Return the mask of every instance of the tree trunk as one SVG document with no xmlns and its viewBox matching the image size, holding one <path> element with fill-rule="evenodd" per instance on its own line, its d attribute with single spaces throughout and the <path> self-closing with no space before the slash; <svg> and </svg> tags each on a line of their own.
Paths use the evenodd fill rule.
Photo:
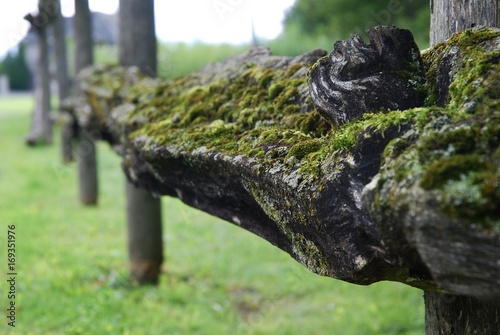
<svg viewBox="0 0 500 335">
<path fill-rule="evenodd" d="M 425 292 L 426 318 L 426 335 L 480 335 L 487 334 L 496 335 L 500 334 L 500 307 L 482 302 L 472 298 L 460 296 L 447 295 L 436 293 Z"/>
<path fill-rule="evenodd" d="M 61 12 L 61 7 L 60 0 L 57 0 L 57 11 L 56 16 L 54 19 L 53 26 L 55 45 L 56 66 L 57 70 L 56 74 L 58 83 L 58 95 L 60 103 L 69 96 L 70 83 L 69 79 L 68 70 L 67 54 L 66 49 L 66 40 L 64 23 L 64 19 Z"/>
<path fill-rule="evenodd" d="M 38 75 L 39 81 L 38 85 L 39 89 L 39 95 L 36 96 L 36 103 L 41 105 L 36 107 L 40 109 L 38 113 L 35 116 L 35 133 L 44 143 L 48 144 L 52 143 L 52 120 L 50 119 L 51 105 L 50 100 L 51 96 L 50 87 L 50 79 L 49 64 L 48 51 L 47 30 L 45 26 L 39 32 L 39 36 L 40 50 L 38 66 Z"/>
<path fill-rule="evenodd" d="M 76 75 L 82 69 L 89 65 L 93 64 L 93 51 L 92 28 L 92 24 L 91 13 L 89 7 L 88 0 L 75 0 L 75 14 L 74 18 L 75 44 L 75 65 Z"/>
<path fill-rule="evenodd" d="M 60 0 L 57 0 L 57 13 L 53 25 L 56 61 L 58 87 L 59 105 L 61 105 L 62 101 L 69 96 L 70 83 L 68 73 L 66 45 L 64 23 L 64 19 L 61 13 L 61 9 Z M 73 161 L 73 153 L 72 142 L 75 135 L 73 131 L 74 123 L 73 118 L 69 116 L 64 118 L 64 124 L 62 125 L 61 138 L 62 159 L 65 164 Z"/>
<path fill-rule="evenodd" d="M 87 131 L 83 129 L 77 130 L 79 143 L 77 151 L 77 155 L 80 193 L 80 201 L 86 205 L 96 205 L 98 198 L 98 185 L 95 140 Z M 75 73 L 78 74 L 84 68 L 93 63 L 93 49 L 91 17 L 88 0 L 75 0 L 75 13 L 74 20 L 75 42 Z M 81 94 L 81 92 L 76 92 L 76 94 Z"/>
<path fill-rule="evenodd" d="M 76 153 L 78 157 L 79 194 L 81 203 L 90 206 L 97 204 L 98 194 L 97 166 L 96 153 L 96 144 L 95 146 L 96 139 L 91 133 L 83 129 L 79 128 L 77 131 L 78 140 Z"/>
<path fill-rule="evenodd" d="M 50 102 L 50 76 L 48 66 L 48 55 L 47 32 L 46 28 L 44 27 L 38 30 L 39 50 L 39 56 L 36 69 L 34 95 L 35 93 L 35 106 L 32 121 L 32 127 L 30 133 L 26 138 L 26 143 L 29 145 L 35 145 L 40 142 L 48 144 L 52 143 L 52 122 L 50 119 L 50 111 L 51 107 Z"/>
<path fill-rule="evenodd" d="M 39 55 L 36 69 L 35 80 L 35 107 L 33 116 L 31 132 L 26 138 L 27 145 L 36 145 L 39 141 L 48 144 L 52 143 L 52 121 L 50 118 L 50 79 L 48 49 L 47 34 L 47 29 L 54 17 L 55 2 L 52 0 L 39 0 L 38 5 L 39 13 L 35 17 L 30 14 L 26 15 L 25 19 L 31 23 L 31 27 L 37 34 L 39 45 Z"/>
<path fill-rule="evenodd" d="M 447 39 L 453 34 L 478 25 L 500 27 L 500 6 L 498 0 L 430 0 L 431 10 L 431 15 L 430 44 L 432 46 Z"/>
<path fill-rule="evenodd" d="M 444 295 L 444 294 L 425 292 L 426 316 L 426 335 L 433 335 L 500 334 L 500 308 L 469 297 Z M 430 42 L 432 46 L 447 39 L 453 34 L 475 26 L 482 25 L 500 27 L 500 5 L 498 0 L 431 0 L 431 23 Z"/>
<path fill-rule="evenodd" d="M 157 50 L 155 30 L 154 9 L 154 0 L 120 0 L 119 19 L 119 57 L 121 65 L 126 66 L 137 66 L 141 71 L 149 76 L 155 77 L 157 66 Z"/>
<path fill-rule="evenodd" d="M 131 278 L 142 284 L 148 283 L 157 284 L 163 258 L 161 206 L 161 199 L 154 197 L 149 193 L 132 185 L 127 181 L 126 193 L 128 222 L 129 254 L 131 265 Z M 119 53 L 120 63 L 125 66 L 137 66 L 141 71 L 150 76 L 156 76 L 157 60 L 157 53 L 154 14 L 154 0 L 120 0 L 119 19 Z"/>
</svg>

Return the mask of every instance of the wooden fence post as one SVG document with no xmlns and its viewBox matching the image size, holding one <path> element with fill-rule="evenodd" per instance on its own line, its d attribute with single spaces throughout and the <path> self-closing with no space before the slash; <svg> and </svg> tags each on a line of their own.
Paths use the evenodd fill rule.
<svg viewBox="0 0 500 335">
<path fill-rule="evenodd" d="M 95 138 L 84 129 L 78 129 L 77 134 L 79 142 L 77 146 L 77 160 L 79 181 L 80 199 L 81 203 L 85 205 L 96 205 L 98 200 L 98 184 L 96 154 Z M 75 42 L 75 73 L 77 74 L 84 68 L 93 63 L 93 43 L 92 36 L 91 15 L 89 7 L 88 0 L 75 0 L 75 13 L 74 20 Z M 76 94 L 81 94 L 78 88 Z"/>
<path fill-rule="evenodd" d="M 500 6 L 498 1 L 490 0 L 471 0 L 467 1 L 461 0 L 430 0 L 431 9 L 430 44 L 432 46 L 447 39 L 455 33 L 477 26 L 482 25 L 496 27 L 500 27 Z"/>
<path fill-rule="evenodd" d="M 500 308 L 468 297 L 447 295 L 436 293 L 425 292 L 426 320 L 426 335 L 435 335 L 499 334 Z M 484 0 L 473 0 L 469 1 L 459 0 L 431 0 L 431 18 L 430 41 L 431 46 L 448 39 L 453 34 L 475 26 L 483 25 L 496 27 L 500 27 L 500 6 L 498 1 Z"/>
<path fill-rule="evenodd" d="M 131 265 L 131 278 L 142 284 L 157 284 L 161 265 L 163 259 L 161 205 L 161 199 L 153 197 L 150 193 L 136 187 L 127 181 L 126 187 L 129 248 L 129 254 Z M 137 66 L 142 72 L 151 76 L 156 76 L 157 58 L 157 51 L 154 18 L 154 0 L 121 0 L 119 12 L 119 55 L 121 66 Z"/>
</svg>

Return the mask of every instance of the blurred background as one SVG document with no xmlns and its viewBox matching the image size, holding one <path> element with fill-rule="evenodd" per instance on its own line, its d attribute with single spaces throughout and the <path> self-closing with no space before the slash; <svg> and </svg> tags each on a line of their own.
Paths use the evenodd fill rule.
<svg viewBox="0 0 500 335">
<path fill-rule="evenodd" d="M 297 55 L 319 48 L 330 51 L 336 40 L 345 39 L 355 33 L 363 36 L 366 29 L 375 25 L 395 25 L 412 30 L 419 47 L 424 50 L 429 44 L 429 28 L 430 12 L 428 0 L 377 0 L 368 2 L 359 0 L 275 0 L 271 2 L 263 0 L 225 0 L 207 1 L 201 0 L 163 1 L 157 0 L 155 4 L 157 37 L 159 42 L 159 75 L 164 78 L 171 78 L 186 74 L 207 64 L 245 51 L 254 43 L 266 45 L 277 55 Z M 30 88 L 30 68 L 34 67 L 36 42 L 33 32 L 28 33 L 29 25 L 22 17 L 30 12 L 37 13 L 37 0 L 24 0 L 17 3 L 0 5 L 0 63 L 0 73 L 8 76 L 11 90 L 26 90 Z M 89 4 L 92 11 L 96 63 L 117 63 L 117 18 L 118 0 L 90 0 Z M 73 32 L 72 17 L 74 10 L 73 0 L 61 0 L 61 8 L 65 21 L 68 53 L 71 65 Z"/>
<path fill-rule="evenodd" d="M 250 233 L 184 205 L 176 199 L 163 197 L 165 260 L 160 286 L 156 287 L 136 287 L 128 278 L 123 172 L 120 168 L 120 158 L 104 143 L 98 143 L 99 197 L 99 207 L 83 207 L 77 202 L 76 166 L 61 163 L 58 146 L 59 136 L 55 134 L 53 145 L 27 147 L 22 138 L 29 129 L 34 106 L 33 87 L 38 49 L 36 36 L 22 16 L 37 12 L 37 0 L 0 3 L 0 204 L 0 229 L 6 230 L 7 225 L 16 224 L 18 228 L 18 326 L 14 329 L 0 325 L 0 333 L 15 334 L 350 334 L 424 334 L 424 307 L 421 291 L 396 283 L 382 283 L 361 287 L 312 274 L 280 250 Z M 205 65 L 247 51 L 254 44 L 266 45 L 277 55 L 296 55 L 319 48 L 331 51 L 334 42 L 356 33 L 362 35 L 367 28 L 378 24 L 398 26 L 411 29 L 421 50 L 429 46 L 429 0 L 294 0 L 191 0 L 175 1 L 157 0 L 155 4 L 156 30 L 158 41 L 158 75 L 164 79 L 171 79 L 197 70 Z M 92 17 L 95 64 L 118 64 L 117 0 L 89 0 Z M 73 0 L 62 0 L 69 75 L 74 78 Z M 48 38 L 53 108 L 57 109 L 56 63 L 53 56 L 54 37 Z M 0 304 L 6 305 L 5 293 L 0 285 Z"/>
</svg>

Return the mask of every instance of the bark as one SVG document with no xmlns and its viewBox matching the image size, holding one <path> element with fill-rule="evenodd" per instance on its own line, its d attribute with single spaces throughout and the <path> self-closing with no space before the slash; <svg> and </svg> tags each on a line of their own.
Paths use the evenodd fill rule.
<svg viewBox="0 0 500 335">
<path fill-rule="evenodd" d="M 500 4 L 498 0 L 431 0 L 431 18 L 430 41 L 431 46 L 432 46 L 449 38 L 454 34 L 476 26 L 483 26 L 500 27 Z"/>
<path fill-rule="evenodd" d="M 126 179 L 127 216 L 128 232 L 128 244 L 131 278 L 141 284 L 157 284 L 163 259 L 161 204 L 160 198 L 153 197 L 150 192 L 143 189 L 138 188 Z"/>
<path fill-rule="evenodd" d="M 161 229 L 162 225 L 161 212 L 161 199 L 153 197 L 149 192 L 137 188 L 127 181 L 127 206 L 129 249 L 129 254 L 131 266 L 131 277 L 141 284 L 151 283 L 157 284 L 163 257 L 163 250 Z M 154 13 L 154 0 L 121 0 L 119 12 L 119 53 L 120 63 L 125 66 L 136 66 L 143 72 L 152 77 L 156 76 L 157 62 L 157 54 Z"/>
<path fill-rule="evenodd" d="M 64 19 L 62 15 L 61 10 L 60 0 L 57 0 L 57 13 L 53 23 L 53 27 L 55 44 L 56 67 L 57 71 L 56 73 L 58 84 L 58 93 L 59 103 L 61 104 L 62 101 L 69 96 L 70 88 L 70 82 L 68 72 L 68 66 L 66 46 L 66 40 L 64 24 Z"/>
<path fill-rule="evenodd" d="M 96 137 L 90 132 L 82 128 L 78 128 L 78 140 L 76 153 L 78 157 L 79 196 L 82 204 L 91 206 L 97 204 L 98 196 L 97 164 L 96 155 Z"/>
<path fill-rule="evenodd" d="M 425 301 L 426 335 L 496 335 L 500 334 L 500 307 L 488 304 L 470 297 L 447 295 L 438 293 L 424 292 Z"/>
<path fill-rule="evenodd" d="M 89 7 L 88 0 L 75 0 L 75 13 L 74 20 L 75 42 L 75 69 L 77 74 L 85 67 L 93 63 L 93 48 L 91 15 Z"/>
<path fill-rule="evenodd" d="M 154 1 L 150 0 L 145 1 L 131 0 L 121 0 L 119 12 L 119 54 L 120 64 L 124 66 L 136 66 L 144 73 L 151 77 L 155 77 L 157 72 L 157 44 L 155 32 L 154 5 Z"/>
<path fill-rule="evenodd" d="M 247 53 L 207 67 L 191 75 L 167 82 L 144 78 L 133 68 L 94 68 L 83 73 L 83 83 L 93 109 L 108 121 L 113 145 L 119 144 L 125 172 L 134 184 L 158 194 L 178 197 L 185 203 L 233 223 L 266 239 L 318 274 L 364 285 L 383 280 L 399 281 L 426 290 L 427 312 L 427 330 L 429 334 L 498 334 L 500 297 L 500 181 L 499 166 L 500 126 L 498 78 L 499 74 L 500 29 L 476 29 L 451 37 L 447 42 L 412 58 L 413 66 L 406 66 L 404 47 L 399 55 L 389 51 L 390 63 L 397 67 L 372 66 L 371 50 L 379 42 L 398 45 L 389 39 L 373 39 L 368 47 L 355 38 L 334 49 L 328 58 L 322 50 L 295 57 L 274 57 L 264 48 L 256 48 Z M 358 104 L 354 116 L 335 107 L 370 100 L 372 92 L 364 89 L 366 82 L 387 74 L 404 76 L 416 91 L 427 95 L 424 107 L 385 111 L 370 110 L 371 103 Z M 401 81 L 376 79 L 382 86 L 373 85 L 371 90 L 394 90 L 394 96 L 410 97 Z M 413 69 L 417 75 L 422 61 L 425 72 L 425 85 L 415 79 Z M 122 102 L 119 106 L 109 105 L 109 101 Z"/>
<path fill-rule="evenodd" d="M 35 107 L 32 120 L 32 127 L 30 133 L 26 138 L 27 145 L 35 145 L 39 142 L 48 144 L 52 143 L 52 121 L 50 118 L 51 105 L 50 107 L 50 78 L 47 33 L 48 28 L 55 16 L 55 1 L 51 0 L 39 0 L 38 5 L 39 12 L 36 17 L 29 14 L 24 18 L 31 23 L 31 27 L 37 34 L 39 46 L 39 55 L 36 68 L 35 81 Z"/>
<path fill-rule="evenodd" d="M 30 145 L 34 145 L 38 142 L 49 144 L 52 143 L 52 121 L 50 118 L 51 105 L 50 100 L 50 78 L 48 53 L 47 30 L 44 26 L 43 28 L 38 29 L 39 51 L 39 58 L 37 64 L 37 69 L 35 83 L 35 108 L 33 118 L 33 123 L 31 132 L 27 139 L 27 143 Z"/>
<path fill-rule="evenodd" d="M 450 264 L 454 263 L 456 267 L 467 267 L 471 259 L 482 257 L 486 260 L 498 253 L 498 237 L 489 234 L 470 232 L 470 228 L 441 221 L 429 230 L 428 219 L 421 216 L 413 219 L 413 224 L 419 226 L 418 230 L 428 232 L 424 234 L 414 234 L 415 243 L 420 245 L 422 258 L 434 269 L 435 278 L 441 281 L 442 285 L 452 290 L 460 288 L 463 293 L 498 303 L 499 298 L 498 293 L 493 293 L 498 288 L 499 265 L 485 261 L 489 270 L 472 267 L 463 273 L 450 271 Z M 426 316 L 426 335 L 500 334 L 500 308 L 485 302 L 462 296 L 452 297 L 436 293 L 425 293 Z M 431 46 L 444 41 L 454 34 L 476 26 L 500 27 L 500 2 L 496 0 L 431 0 L 431 23 L 430 42 Z M 445 68 L 434 78 L 444 83 L 449 82 L 451 72 L 446 72 Z M 448 99 L 448 86 L 440 90 L 442 106 Z M 454 58 L 458 58 L 456 64 L 462 61 L 461 57 L 456 57 L 451 54 L 441 58 L 446 64 Z M 447 236 L 443 236 L 436 231 L 445 231 Z M 490 239 L 491 243 L 491 250 L 485 241 Z M 449 245 L 444 241 L 453 241 Z M 422 205 L 424 201 L 416 201 Z M 458 233 L 456 229 L 464 231 Z"/>
<path fill-rule="evenodd" d="M 312 103 L 318 103 L 310 91 L 323 84 L 321 66 L 339 69 L 323 62 L 337 55 L 338 49 L 325 59 L 325 51 L 316 51 L 297 57 L 272 56 L 266 48 L 256 48 L 247 53 L 207 67 L 188 76 L 167 82 L 144 78 L 133 68 L 94 68 L 82 73 L 83 85 L 95 114 L 106 119 L 114 145 L 119 144 L 125 171 L 134 184 L 158 194 L 178 197 L 185 203 L 231 222 L 262 237 L 285 251 L 314 272 L 358 284 L 368 284 L 383 280 L 394 280 L 430 291 L 449 292 L 500 305 L 499 267 L 500 239 L 498 151 L 500 123 L 497 108 L 498 57 L 500 29 L 473 29 L 424 54 L 422 59 L 426 73 L 426 84 L 419 87 L 417 81 L 412 81 L 417 91 L 425 91 L 429 97 L 426 107 L 380 112 L 366 109 L 354 116 L 362 119 L 344 118 L 345 123 L 338 127 L 336 113 L 319 115 Z M 351 72 L 343 84 L 336 74 L 330 93 L 324 86 L 322 100 L 329 94 L 348 104 L 351 96 L 337 93 L 336 88 L 352 87 L 360 101 L 371 93 L 353 84 L 354 78 L 363 84 L 374 74 L 365 69 L 364 45 L 362 48 L 346 57 Z M 411 78 L 410 72 L 388 67 L 381 70 Z M 391 88 L 396 96 L 407 87 L 396 84 Z M 396 81 L 381 82 L 383 91 Z M 413 64 L 421 64 L 417 54 Z M 121 100 L 120 106 L 108 104 Z"/>
<path fill-rule="evenodd" d="M 66 47 L 66 40 L 64 26 L 64 19 L 61 13 L 60 0 L 57 0 L 57 14 L 54 20 L 53 26 L 55 45 L 56 66 L 58 86 L 59 109 L 61 110 L 61 104 L 63 100 L 69 96 L 70 86 L 70 82 L 68 72 L 68 67 Z M 62 162 L 67 163 L 73 161 L 73 152 L 72 143 L 75 136 L 73 130 L 74 124 L 74 120 L 70 115 L 66 115 L 62 126 L 61 137 L 61 146 Z"/>
<path fill-rule="evenodd" d="M 91 129 L 77 129 L 78 138 L 77 155 L 80 196 L 80 201 L 85 205 L 96 205 L 98 201 L 98 176 L 96 160 L 96 154 L 95 139 L 90 134 Z M 93 63 L 93 46 L 91 16 L 88 0 L 75 0 L 75 13 L 74 20 L 75 42 L 75 73 L 77 74 L 84 68 Z M 75 94 L 81 94 L 77 88 Z"/>
</svg>

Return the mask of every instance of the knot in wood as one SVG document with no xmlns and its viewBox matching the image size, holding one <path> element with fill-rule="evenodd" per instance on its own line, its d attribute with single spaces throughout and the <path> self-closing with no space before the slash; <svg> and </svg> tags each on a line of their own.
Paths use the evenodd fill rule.
<svg viewBox="0 0 500 335">
<path fill-rule="evenodd" d="M 354 35 L 348 40 L 336 42 L 330 55 L 322 58 L 312 67 L 309 73 L 309 89 L 312 100 L 319 112 L 336 126 L 361 117 L 364 113 L 387 110 L 406 109 L 422 105 L 425 97 L 423 85 L 425 81 L 423 66 L 419 50 L 410 31 L 396 27 L 378 26 L 366 31 L 371 44 L 366 44 L 359 35 Z"/>
</svg>

